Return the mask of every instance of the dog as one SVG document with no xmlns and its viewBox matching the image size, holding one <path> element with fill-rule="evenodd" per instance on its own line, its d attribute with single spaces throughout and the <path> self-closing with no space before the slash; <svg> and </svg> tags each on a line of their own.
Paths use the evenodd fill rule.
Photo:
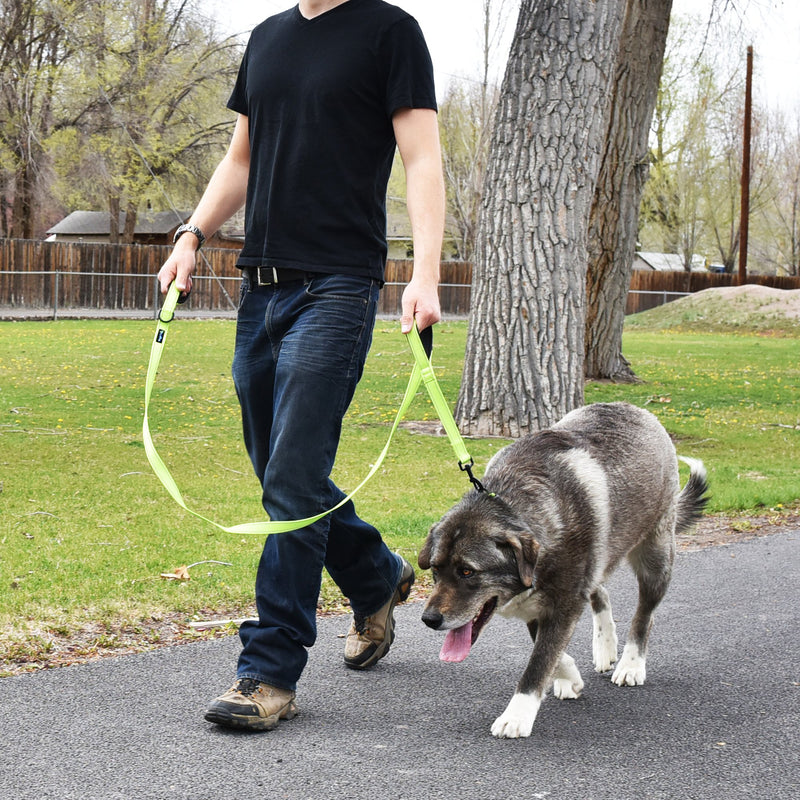
<svg viewBox="0 0 800 800">
<path fill-rule="evenodd" d="M 707 501 L 706 471 L 701 461 L 686 458 L 691 473 L 682 492 L 679 483 L 678 458 L 670 436 L 652 413 L 626 403 L 597 403 L 574 410 L 551 428 L 524 436 L 498 452 L 488 463 L 484 478 L 432 527 L 418 556 L 419 567 L 433 570 L 434 585 L 421 618 L 431 629 L 447 631 L 440 658 L 449 662 L 462 662 L 494 612 L 524 621 L 534 642 L 532 656 L 505 711 L 495 720 L 490 732 L 497 738 L 529 737 L 543 697 L 551 684 L 557 699 L 578 698 L 584 685 L 574 660 L 564 652 L 588 600 L 593 614 L 593 661 L 596 672 L 608 672 L 617 660 L 618 641 L 605 581 L 626 555 L 639 581 L 639 600 L 630 631 L 611 681 L 620 686 L 642 685 L 645 681 L 647 644 L 653 616 L 669 585 L 675 553 L 675 534 L 689 529 L 699 518 Z"/>
</svg>

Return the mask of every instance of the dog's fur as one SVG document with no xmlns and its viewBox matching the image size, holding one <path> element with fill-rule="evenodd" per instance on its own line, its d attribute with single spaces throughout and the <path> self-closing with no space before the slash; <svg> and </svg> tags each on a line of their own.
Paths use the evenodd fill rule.
<svg viewBox="0 0 800 800">
<path fill-rule="evenodd" d="M 593 660 L 597 672 L 608 671 L 617 660 L 617 636 L 604 581 L 626 555 L 639 580 L 639 602 L 622 655 L 611 679 L 620 686 L 643 684 L 647 644 L 653 613 L 669 585 L 675 552 L 675 534 L 692 526 L 705 506 L 706 474 L 701 462 L 688 459 L 691 477 L 680 492 L 676 451 L 666 431 L 651 413 L 625 403 L 593 404 L 572 412 L 549 430 L 527 435 L 495 454 L 482 481 L 486 491 L 471 491 L 432 528 L 418 557 L 420 568 L 433 568 L 435 584 L 422 618 L 432 629 L 449 631 L 440 657 L 449 661 L 461 661 L 496 607 L 502 615 L 523 619 L 534 641 L 533 653 L 508 706 L 490 729 L 497 738 L 529 737 L 542 699 L 551 683 L 557 698 L 578 698 L 584 683 L 566 648 L 587 600 L 593 612 Z"/>
</svg>

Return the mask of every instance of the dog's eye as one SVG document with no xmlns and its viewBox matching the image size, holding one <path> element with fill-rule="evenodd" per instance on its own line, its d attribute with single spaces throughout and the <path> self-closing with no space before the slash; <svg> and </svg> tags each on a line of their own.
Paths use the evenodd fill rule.
<svg viewBox="0 0 800 800">
<path fill-rule="evenodd" d="M 469 578 L 475 575 L 475 570 L 467 568 L 461 568 L 458 572 L 459 576 L 463 578 Z"/>
</svg>

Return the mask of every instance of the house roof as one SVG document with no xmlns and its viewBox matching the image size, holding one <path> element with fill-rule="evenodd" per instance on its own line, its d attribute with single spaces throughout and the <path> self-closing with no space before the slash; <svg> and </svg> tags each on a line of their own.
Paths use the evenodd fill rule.
<svg viewBox="0 0 800 800">
<path fill-rule="evenodd" d="M 683 257 L 677 254 L 637 251 L 635 255 L 651 268 L 656 271 L 684 271 L 684 262 Z M 706 271 L 705 260 L 701 256 L 693 255 L 691 267 L 692 271 Z"/>
<path fill-rule="evenodd" d="M 109 234 L 109 213 L 101 211 L 74 211 L 46 232 L 51 235 L 90 236 L 100 236 Z M 190 212 L 181 211 L 177 212 L 169 211 L 165 212 L 146 212 L 138 215 L 134 234 L 145 235 L 167 234 L 189 218 Z M 126 212 L 121 212 L 119 216 L 119 234 L 124 231 Z"/>
</svg>

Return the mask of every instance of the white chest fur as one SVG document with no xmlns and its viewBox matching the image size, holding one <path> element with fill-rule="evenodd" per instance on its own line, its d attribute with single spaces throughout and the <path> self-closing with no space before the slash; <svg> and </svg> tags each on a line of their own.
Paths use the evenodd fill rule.
<svg viewBox="0 0 800 800">
<path fill-rule="evenodd" d="M 516 595 L 504 605 L 497 610 L 499 614 L 507 618 L 517 618 L 527 623 L 540 618 L 550 606 L 550 602 L 542 592 L 534 588 L 530 588 Z"/>
</svg>

